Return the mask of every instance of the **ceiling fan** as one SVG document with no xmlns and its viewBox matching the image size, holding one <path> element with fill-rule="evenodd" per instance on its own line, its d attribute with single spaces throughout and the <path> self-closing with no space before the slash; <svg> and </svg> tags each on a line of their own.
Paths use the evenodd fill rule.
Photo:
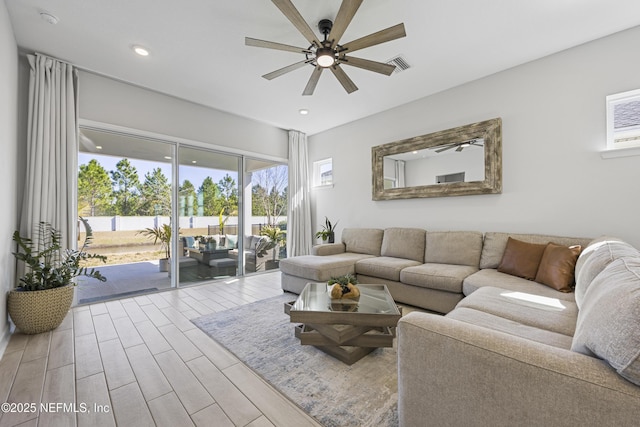
<svg viewBox="0 0 640 427">
<path fill-rule="evenodd" d="M 348 94 L 359 89 L 340 66 L 344 64 L 387 75 L 391 75 L 396 68 L 392 65 L 346 55 L 358 50 L 380 44 L 406 36 L 404 24 L 399 24 L 347 43 L 343 45 L 339 44 L 341 38 L 361 4 L 364 0 L 343 0 L 334 22 L 328 19 L 320 20 L 318 28 L 325 38 L 321 42 L 290 0 L 271 0 L 311 44 L 306 48 L 246 37 L 245 45 L 301 53 L 305 55 L 305 59 L 262 76 L 268 81 L 309 64 L 313 65 L 314 69 L 302 95 L 312 95 L 324 69 L 329 69 L 339 81 Z"/>
<path fill-rule="evenodd" d="M 461 152 L 465 148 L 469 148 L 467 147 L 474 146 L 483 147 L 484 139 L 482 138 L 473 138 L 465 141 L 448 144 L 444 146 L 440 146 L 434 147 L 436 153 L 440 153 L 453 148 L 456 148 L 455 152 Z"/>
</svg>

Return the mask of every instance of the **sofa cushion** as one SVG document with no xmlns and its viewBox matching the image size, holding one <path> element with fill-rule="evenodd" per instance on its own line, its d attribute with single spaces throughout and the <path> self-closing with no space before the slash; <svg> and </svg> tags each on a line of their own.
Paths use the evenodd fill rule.
<svg viewBox="0 0 640 427">
<path fill-rule="evenodd" d="M 355 273 L 355 263 L 359 260 L 371 257 L 371 255 L 350 253 L 323 256 L 305 255 L 280 260 L 279 265 L 281 272 L 291 275 L 308 279 L 312 281 L 322 282 L 327 281 L 331 278 L 343 275 Z"/>
<path fill-rule="evenodd" d="M 524 278 L 530 280 L 534 280 L 545 249 L 547 245 L 530 243 L 525 242 L 509 237 L 500 263 L 498 266 L 498 271 L 504 273 Z"/>
<path fill-rule="evenodd" d="M 575 302 L 552 298 L 530 293 L 514 291 L 493 287 L 485 287 L 478 290 L 471 295 L 463 299 L 455 308 L 464 307 L 484 312 L 508 319 L 522 324 L 569 336 L 574 336 L 578 311 Z"/>
<path fill-rule="evenodd" d="M 400 281 L 405 284 L 457 293 L 462 293 L 462 284 L 464 279 L 468 276 L 478 271 L 477 267 L 462 265 L 428 263 L 417 266 L 409 267 L 402 270 L 400 274 Z"/>
<path fill-rule="evenodd" d="M 389 228 L 384 230 L 381 251 L 381 255 L 385 257 L 394 257 L 417 261 L 424 262 L 425 246 L 425 238 L 426 230 L 415 228 Z"/>
<path fill-rule="evenodd" d="M 446 317 L 494 330 L 506 333 L 544 344 L 569 350 L 571 347 L 572 337 L 567 335 L 528 325 L 499 316 L 475 309 L 464 307 L 458 307 L 446 315 Z"/>
<path fill-rule="evenodd" d="M 499 272 L 495 269 L 483 269 L 467 277 L 463 282 L 463 293 L 468 296 L 479 289 L 489 286 L 496 287 L 522 292 L 530 293 L 552 298 L 556 298 L 574 302 L 574 293 L 565 293 L 559 292 L 545 285 L 518 277 Z"/>
<path fill-rule="evenodd" d="M 577 245 L 569 247 L 548 243 L 545 249 L 535 278 L 536 282 L 544 284 L 562 292 L 571 292 L 574 281 L 574 272 L 576 262 L 581 250 L 581 246 Z"/>
<path fill-rule="evenodd" d="M 341 237 L 342 241 L 345 245 L 345 250 L 348 252 L 380 256 L 383 236 L 383 230 L 379 229 L 357 228 L 345 228 L 342 233 Z"/>
<path fill-rule="evenodd" d="M 589 243 L 587 247 L 583 250 L 576 263 L 575 272 L 576 281 L 575 292 L 576 303 L 581 307 L 584 296 L 589 286 L 597 275 L 601 272 L 614 260 L 621 257 L 640 257 L 640 251 L 622 240 L 615 238 L 606 236 L 602 236 Z"/>
<path fill-rule="evenodd" d="M 532 234 L 518 234 L 495 232 L 487 232 L 485 235 L 480 264 L 481 269 L 489 268 L 493 269 L 497 268 L 502 258 L 509 237 L 528 243 L 546 244 L 550 242 L 565 246 L 580 245 L 585 248 L 592 239 Z"/>
<path fill-rule="evenodd" d="M 623 377 L 637 385 L 640 385 L 640 258 L 619 258 L 609 264 L 593 281 L 587 289 L 577 321 L 577 326 L 572 345 L 572 350 L 589 355 L 594 355 L 605 360 Z"/>
<path fill-rule="evenodd" d="M 356 263 L 355 269 L 356 273 L 388 280 L 396 281 L 400 281 L 400 272 L 405 268 L 422 264 L 420 262 L 406 259 L 391 257 L 376 257 L 374 258 L 368 258 L 360 260 Z"/>
<path fill-rule="evenodd" d="M 478 267 L 482 250 L 483 242 L 483 233 L 474 231 L 427 231 L 426 238 L 425 263 L 450 264 Z"/>
</svg>

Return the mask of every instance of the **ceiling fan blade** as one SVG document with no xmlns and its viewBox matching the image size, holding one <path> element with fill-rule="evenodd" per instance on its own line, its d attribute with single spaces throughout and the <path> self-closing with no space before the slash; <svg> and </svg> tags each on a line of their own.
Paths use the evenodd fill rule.
<svg viewBox="0 0 640 427">
<path fill-rule="evenodd" d="M 405 37 L 406 35 L 404 24 L 402 23 L 396 25 L 361 38 L 345 44 L 342 48 L 341 52 L 350 53 L 365 48 L 400 38 Z"/>
<path fill-rule="evenodd" d="M 343 0 L 334 22 L 331 30 L 327 38 L 331 43 L 332 48 L 337 44 L 347 28 L 361 4 L 362 4 L 363 0 Z"/>
<path fill-rule="evenodd" d="M 379 73 L 383 74 L 388 76 L 392 74 L 396 67 L 393 65 L 388 64 L 364 59 L 350 56 L 348 57 L 340 57 L 339 62 L 342 64 L 348 65 Z"/>
<path fill-rule="evenodd" d="M 293 52 L 300 53 L 308 54 L 313 53 L 308 49 L 279 43 L 257 39 L 245 37 L 245 45 L 250 46 L 266 48 Z"/>
<path fill-rule="evenodd" d="M 347 75 L 344 71 L 340 66 L 331 66 L 330 69 L 346 91 L 349 94 L 359 89 L 357 87 L 354 83 Z"/>
<path fill-rule="evenodd" d="M 271 80 L 278 77 L 302 67 L 311 62 L 311 60 L 305 60 L 298 62 L 282 68 L 267 74 L 263 75 L 262 77 L 268 80 Z"/>
<path fill-rule="evenodd" d="M 272 1 L 308 41 L 318 47 L 321 45 L 314 32 L 295 7 L 290 0 L 272 0 Z"/>
<path fill-rule="evenodd" d="M 323 68 L 318 66 L 316 66 L 304 90 L 302 95 L 305 96 L 312 95 L 318 82 L 320 77 L 323 70 Z"/>
<path fill-rule="evenodd" d="M 456 147 L 456 144 L 454 144 L 452 145 L 446 146 L 446 147 L 435 150 L 436 153 L 440 153 L 453 148 Z"/>
</svg>

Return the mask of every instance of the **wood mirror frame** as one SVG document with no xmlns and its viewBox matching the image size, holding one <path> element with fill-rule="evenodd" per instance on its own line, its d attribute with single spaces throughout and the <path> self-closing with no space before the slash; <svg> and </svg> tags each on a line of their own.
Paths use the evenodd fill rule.
<svg viewBox="0 0 640 427">
<path fill-rule="evenodd" d="M 384 200 L 414 198 L 439 197 L 488 194 L 502 193 L 502 146 L 501 117 L 484 121 L 381 145 L 372 147 L 372 200 Z M 484 181 L 457 182 L 409 187 L 384 189 L 383 159 L 387 156 L 432 148 L 472 140 L 478 138 L 484 139 Z"/>
</svg>

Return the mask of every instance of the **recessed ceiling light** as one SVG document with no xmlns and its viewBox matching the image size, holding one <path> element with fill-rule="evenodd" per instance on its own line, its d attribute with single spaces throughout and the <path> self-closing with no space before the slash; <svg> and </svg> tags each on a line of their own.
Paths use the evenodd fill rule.
<svg viewBox="0 0 640 427">
<path fill-rule="evenodd" d="M 170 160 L 173 158 L 170 156 L 164 156 L 164 159 Z"/>
<path fill-rule="evenodd" d="M 40 16 L 42 19 L 50 24 L 54 25 L 58 23 L 59 19 L 55 16 L 49 12 L 41 11 Z"/>
<path fill-rule="evenodd" d="M 94 147 L 98 150 L 101 150 L 103 147 L 99 145 L 98 145 Z"/>
<path fill-rule="evenodd" d="M 137 54 L 141 56 L 148 56 L 149 54 L 149 53 L 148 49 L 138 45 L 133 45 L 132 48 L 136 54 Z"/>
<path fill-rule="evenodd" d="M 198 162 L 196 160 L 192 160 L 192 164 L 196 164 Z"/>
<path fill-rule="evenodd" d="M 412 154 L 418 154 L 418 151 L 413 151 Z"/>
<path fill-rule="evenodd" d="M 299 112 L 300 113 L 298 114 L 305 115 L 309 114 L 309 110 L 305 109 L 300 109 Z"/>
</svg>

